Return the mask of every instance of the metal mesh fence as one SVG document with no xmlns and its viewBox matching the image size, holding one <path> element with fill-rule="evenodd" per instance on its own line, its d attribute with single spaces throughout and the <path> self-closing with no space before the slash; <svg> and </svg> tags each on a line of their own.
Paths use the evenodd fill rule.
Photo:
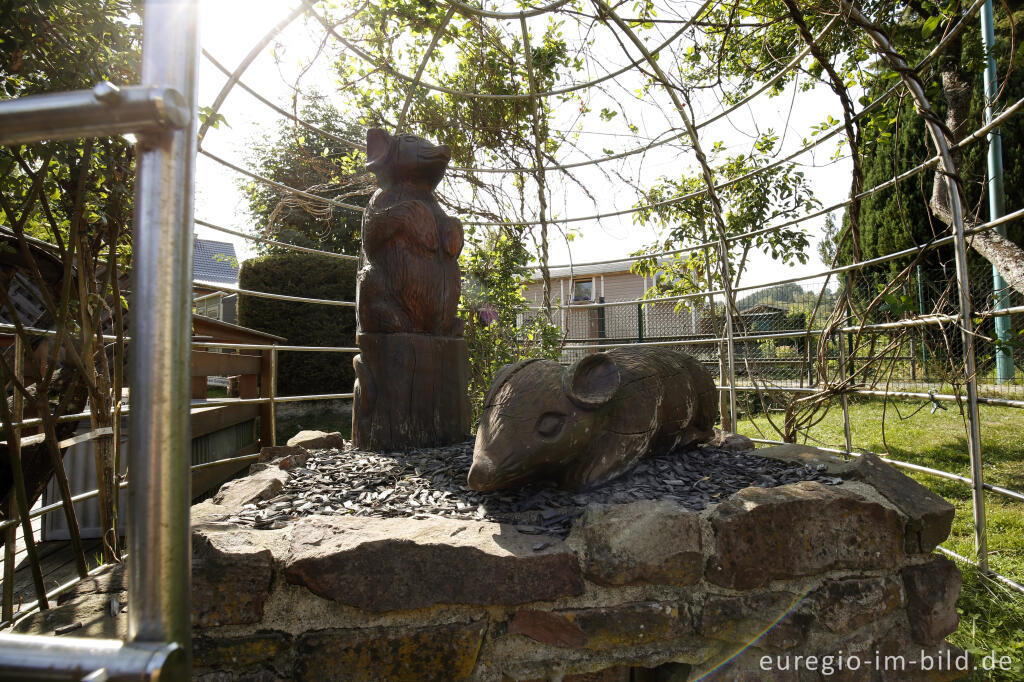
<svg viewBox="0 0 1024 682">
<path fill-rule="evenodd" d="M 736 294 L 733 359 L 737 384 L 781 389 L 819 387 L 826 378 L 838 376 L 840 336 L 845 343 L 849 372 L 861 388 L 916 393 L 953 393 L 963 382 L 962 341 L 956 321 L 942 317 L 957 314 L 955 267 L 951 262 L 891 270 L 857 271 L 787 283 L 745 288 Z M 552 321 L 562 329 L 565 342 L 561 358 L 564 364 L 611 346 L 638 343 L 669 343 L 681 346 L 718 376 L 720 356 L 725 353 L 725 304 L 723 296 L 706 294 L 680 301 L 652 302 L 605 302 L 566 306 L 553 311 Z M 1024 325 L 1024 314 L 1009 314 L 1010 341 L 998 341 L 991 265 L 980 261 L 970 268 L 971 300 L 976 322 L 975 349 L 979 395 L 1016 399 L 1024 398 L 1024 344 L 1014 340 Z M 1002 291 L 1001 307 L 1024 306 L 1024 296 L 1015 291 Z M 901 326 L 899 322 L 933 315 L 931 323 Z M 822 340 L 822 331 L 828 327 L 831 332 Z M 1004 370 L 997 369 L 1002 355 Z M 1005 371 L 1009 360 L 1012 372 Z"/>
</svg>

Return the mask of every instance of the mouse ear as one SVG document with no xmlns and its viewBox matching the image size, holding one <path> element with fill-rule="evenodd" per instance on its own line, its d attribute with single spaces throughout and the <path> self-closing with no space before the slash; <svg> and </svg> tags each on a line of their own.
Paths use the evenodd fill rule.
<svg viewBox="0 0 1024 682">
<path fill-rule="evenodd" d="M 371 128 L 367 130 L 367 139 L 366 150 L 367 162 L 366 166 L 368 170 L 375 171 L 383 165 L 388 159 L 392 138 L 387 132 L 379 128 Z"/>
<path fill-rule="evenodd" d="M 563 381 L 563 387 L 571 401 L 585 409 L 595 409 L 607 403 L 615 394 L 620 384 L 621 378 L 617 367 L 613 359 L 605 353 L 597 353 L 583 358 L 575 363 L 568 369 Z"/>
</svg>

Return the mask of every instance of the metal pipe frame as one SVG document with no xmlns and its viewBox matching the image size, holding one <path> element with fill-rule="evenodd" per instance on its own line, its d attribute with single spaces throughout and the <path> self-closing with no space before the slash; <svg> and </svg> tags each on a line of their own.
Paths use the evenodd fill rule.
<svg viewBox="0 0 1024 682">
<path fill-rule="evenodd" d="M 128 466 L 133 482 L 128 491 L 128 545 L 131 549 L 126 568 L 128 591 L 128 639 L 131 644 L 173 642 L 181 646 L 180 666 L 169 674 L 187 678 L 191 667 L 191 601 L 190 484 L 189 459 L 191 432 L 189 416 L 193 222 L 197 129 L 196 81 L 199 49 L 197 0 L 146 1 L 142 66 L 142 82 L 165 83 L 181 91 L 191 115 L 187 129 L 141 137 L 138 149 L 133 258 L 131 385 L 132 396 Z"/>
<path fill-rule="evenodd" d="M 169 670 L 179 668 L 185 652 L 177 643 L 123 642 L 119 640 L 110 640 L 68 637 L 34 637 L 22 635 L 0 634 L 0 664 L 6 679 L 28 680 L 85 679 L 88 675 L 103 671 L 100 679 L 115 681 L 164 679 Z"/>
<path fill-rule="evenodd" d="M 1020 584 L 1013 580 L 994 571 L 990 570 L 982 574 L 986 576 L 992 578 L 1024 594 L 1024 585 Z M 943 553 L 962 563 L 978 567 L 978 563 L 969 558 L 940 546 L 936 548 Z"/>
<path fill-rule="evenodd" d="M 108 82 L 101 82 L 89 90 L 33 95 L 0 102 L 0 145 L 13 145 L 36 142 L 46 139 L 52 140 L 132 134 L 144 134 L 149 131 L 184 128 L 191 116 L 182 94 L 173 88 L 160 86 L 133 86 L 120 88 Z"/>
<path fill-rule="evenodd" d="M 252 404 L 265 404 L 271 402 L 271 397 L 261 397 L 259 398 L 221 398 L 206 400 L 195 400 L 190 402 L 190 407 L 211 407 Z M 272 399 L 277 403 L 288 402 L 298 402 L 341 399 L 353 399 L 353 393 L 340 393 L 338 394 L 317 394 L 290 396 L 277 396 Z"/>
<path fill-rule="evenodd" d="M 284 248 L 295 251 L 328 256 L 344 260 L 358 260 L 358 256 L 325 251 L 313 248 L 305 247 L 245 233 L 216 225 L 196 218 L 195 223 L 202 226 L 249 240 Z"/>
<path fill-rule="evenodd" d="M 197 148 L 201 148 L 206 135 L 214 120 L 213 115 L 217 114 L 233 87 L 244 72 L 274 38 L 305 12 L 305 7 L 299 6 L 294 9 L 284 18 L 274 26 L 253 46 L 234 71 L 228 74 L 228 78 L 210 107 L 212 115 L 199 127 Z"/>
<path fill-rule="evenodd" d="M 290 345 L 256 344 L 251 344 L 224 342 L 205 342 L 193 341 L 192 348 L 224 348 L 242 350 L 269 350 L 301 352 L 325 352 L 348 353 L 358 353 L 361 349 L 354 347 L 312 346 Z"/>
<path fill-rule="evenodd" d="M 364 210 L 362 207 L 338 201 L 310 193 L 279 182 L 253 172 L 230 162 L 206 150 L 200 150 L 199 153 L 219 164 L 236 172 L 251 178 L 270 187 L 310 200 L 334 206 L 361 214 Z"/>
<path fill-rule="evenodd" d="M 218 283 L 199 280 L 195 280 L 191 282 L 195 286 L 223 292 L 284 301 L 355 308 L 355 302 L 341 301 L 330 299 L 318 299 L 248 290 L 223 285 Z"/>
<path fill-rule="evenodd" d="M 986 65 L 984 72 L 984 91 L 986 99 L 984 113 L 986 123 L 990 123 L 994 117 L 993 107 L 999 91 L 996 60 L 993 53 L 995 46 L 993 6 L 991 0 L 986 0 L 981 12 L 980 23 L 983 46 L 987 52 Z M 997 128 L 988 133 L 987 168 L 987 179 L 989 218 L 997 218 L 1005 213 L 1005 199 L 1001 133 Z M 996 348 L 997 383 L 1003 384 L 1013 380 L 1015 373 L 1013 352 L 1007 348 L 1012 338 L 1011 321 L 1007 318 L 998 318 L 995 323 L 995 334 L 1001 343 Z M 998 268 L 993 265 L 992 272 L 994 303 L 997 308 L 1009 307 L 1010 295 L 1006 282 Z M 1005 238 L 1005 231 L 998 231 Z"/>
</svg>

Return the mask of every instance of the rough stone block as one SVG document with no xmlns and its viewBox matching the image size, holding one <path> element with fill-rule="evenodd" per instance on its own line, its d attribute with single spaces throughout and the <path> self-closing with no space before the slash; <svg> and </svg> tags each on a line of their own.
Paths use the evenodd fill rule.
<svg viewBox="0 0 1024 682">
<path fill-rule="evenodd" d="M 863 481 L 873 487 L 907 517 L 905 552 L 910 553 L 931 553 L 950 533 L 955 511 L 953 505 L 914 480 L 898 471 L 873 454 L 866 454 L 847 464 L 840 475 L 849 479 Z"/>
<path fill-rule="evenodd" d="M 268 595 L 273 572 L 273 558 L 270 550 L 260 545 L 257 531 L 234 529 L 228 531 L 198 528 L 192 531 L 192 622 L 197 627 L 257 623 L 262 619 L 264 603 Z"/>
<path fill-rule="evenodd" d="M 245 505 L 273 497 L 280 493 L 288 479 L 288 474 L 276 467 L 270 467 L 254 474 L 228 482 L 222 486 L 213 499 L 214 504 L 226 507 L 232 510 L 238 510 Z"/>
<path fill-rule="evenodd" d="M 238 509 L 232 509 L 216 504 L 211 500 L 206 500 L 191 507 L 190 514 L 190 522 L 193 527 L 205 524 L 212 524 L 223 523 L 235 513 Z"/>
<path fill-rule="evenodd" d="M 755 449 L 755 444 L 749 437 L 715 428 L 714 431 L 714 438 L 704 445 L 736 453 L 751 451 Z"/>
<path fill-rule="evenodd" d="M 327 432 L 315 430 L 303 430 L 298 433 L 287 441 L 287 446 L 299 446 L 308 450 L 335 449 L 343 449 L 346 445 L 344 438 L 340 432 Z"/>
<path fill-rule="evenodd" d="M 377 682 L 381 680 L 409 682 L 435 680 L 464 680 L 472 674 L 486 627 L 486 620 L 479 620 L 471 623 L 438 625 L 415 628 L 328 629 L 305 633 L 297 639 L 295 675 L 293 679 L 314 681 L 335 680 Z"/>
<path fill-rule="evenodd" d="M 305 447 L 288 445 L 280 445 L 276 446 L 268 446 L 261 448 L 257 462 L 264 463 L 273 462 L 296 455 L 308 457 L 309 452 Z"/>
<path fill-rule="evenodd" d="M 12 629 L 13 633 L 35 635 L 66 635 L 72 637 L 85 637 L 115 639 L 127 636 L 127 616 L 122 611 L 127 602 L 125 594 L 82 594 L 81 595 L 46 610 L 35 613 L 19 621 Z"/>
<path fill-rule="evenodd" d="M 833 454 L 815 447 L 801 444 L 784 444 L 769 447 L 759 448 L 753 454 L 759 456 L 799 465 L 816 466 L 824 463 L 826 472 L 836 476 L 848 465 L 847 461 Z"/>
<path fill-rule="evenodd" d="M 882 569 L 895 567 L 903 556 L 903 523 L 896 512 L 850 492 L 813 482 L 801 482 L 769 489 L 751 487 L 740 491 L 712 511 L 711 522 L 716 539 L 715 554 L 708 560 L 706 578 L 715 584 L 736 589 L 749 589 L 765 585 L 772 580 L 813 575 L 836 569 Z"/>
<path fill-rule="evenodd" d="M 902 605 L 902 593 L 899 579 L 887 576 L 879 578 L 856 578 L 828 580 L 806 598 L 803 610 L 813 615 L 815 622 L 823 626 L 833 633 L 846 634 L 854 631 L 887 615 Z"/>
<path fill-rule="evenodd" d="M 610 607 L 553 611 L 522 610 L 516 613 L 509 626 L 509 633 L 523 635 L 541 643 L 566 648 L 582 648 L 593 650 L 624 649 L 677 638 L 691 633 L 688 613 L 673 605 L 647 602 L 618 605 Z"/>
<path fill-rule="evenodd" d="M 914 640 L 921 644 L 934 646 L 940 643 L 946 635 L 956 630 L 958 623 L 956 604 L 962 584 L 961 573 L 953 561 L 943 556 L 935 556 L 927 563 L 904 567 L 902 573 L 907 600 L 907 613 L 910 623 L 911 634 Z"/>
<path fill-rule="evenodd" d="M 751 642 L 760 638 L 759 645 L 776 650 L 790 650 L 806 641 L 810 618 L 795 609 L 800 600 L 798 595 L 785 592 L 771 592 L 736 595 L 708 595 L 697 618 L 698 630 L 701 636 L 729 642 Z"/>
<path fill-rule="evenodd" d="M 306 587 L 317 595 L 343 604 L 377 612 L 415 609 L 441 603 L 488 605 L 511 605 L 575 595 L 583 592 L 583 582 L 574 553 L 558 539 L 519 534 L 511 525 L 438 519 L 425 520 L 360 518 L 310 517 L 295 523 L 291 553 L 284 562 L 283 573 L 288 582 Z M 540 550 L 533 548 L 548 543 Z"/>
<path fill-rule="evenodd" d="M 88 594 L 113 594 L 118 595 L 125 591 L 124 574 L 124 563 L 114 563 L 105 565 L 96 573 L 86 578 L 57 598 L 57 604 L 63 604 Z"/>
<path fill-rule="evenodd" d="M 291 677 L 292 637 L 289 633 L 274 631 L 262 631 L 252 634 L 234 637 L 221 637 L 197 636 L 192 639 L 194 666 L 198 672 L 204 669 L 219 670 L 229 670 L 236 675 L 243 674 L 263 673 L 274 679 L 286 679 Z"/>
<path fill-rule="evenodd" d="M 870 644 L 872 662 L 876 672 L 874 679 L 883 682 L 943 682 L 967 677 L 977 662 L 966 652 L 943 641 L 934 647 L 912 642 L 906 623 L 901 620 Z M 987 679 L 985 675 L 977 674 L 972 679 Z"/>
<path fill-rule="evenodd" d="M 668 501 L 641 501 L 623 505 L 590 506 L 573 530 L 568 544 L 580 550 L 585 577 L 604 585 L 664 584 L 687 585 L 698 583 L 703 574 L 703 557 L 699 515 Z"/>
</svg>

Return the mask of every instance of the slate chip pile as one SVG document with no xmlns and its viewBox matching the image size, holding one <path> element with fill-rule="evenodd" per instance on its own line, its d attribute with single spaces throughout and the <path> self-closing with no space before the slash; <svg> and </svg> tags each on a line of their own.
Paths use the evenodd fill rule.
<svg viewBox="0 0 1024 682">
<path fill-rule="evenodd" d="M 372 453 L 349 448 L 313 452 L 304 467 L 289 468 L 290 479 L 278 496 L 247 506 L 230 521 L 260 529 L 279 528 L 295 517 L 314 514 L 425 518 L 436 517 L 509 523 L 522 533 L 566 537 L 575 521 L 590 503 L 618 504 L 641 500 L 672 500 L 696 512 L 725 499 L 738 490 L 754 485 L 767 488 L 802 481 L 814 481 L 833 486 L 842 480 L 826 474 L 824 464 L 814 468 L 708 447 L 641 460 L 631 471 L 600 486 L 576 494 L 548 486 L 534 485 L 517 489 L 482 493 L 467 488 L 466 478 L 472 459 L 472 441 L 452 446 L 399 453 Z"/>
</svg>

